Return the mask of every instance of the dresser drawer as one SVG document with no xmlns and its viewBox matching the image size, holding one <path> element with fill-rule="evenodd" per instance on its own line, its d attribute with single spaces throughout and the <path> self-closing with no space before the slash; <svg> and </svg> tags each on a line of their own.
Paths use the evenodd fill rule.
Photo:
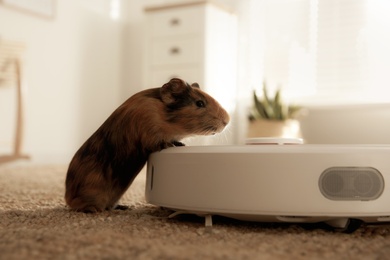
<svg viewBox="0 0 390 260">
<path fill-rule="evenodd" d="M 171 79 L 176 77 L 184 80 L 191 84 L 195 82 L 199 83 L 201 88 L 203 84 L 203 74 L 201 70 L 198 66 L 191 66 L 181 67 L 183 66 L 178 67 L 174 66 L 175 67 L 166 68 L 152 69 L 149 74 L 150 78 L 149 81 L 151 85 L 147 87 L 160 87 Z"/>
<path fill-rule="evenodd" d="M 158 11 L 159 12 L 154 11 L 148 12 L 148 24 L 151 37 L 158 36 L 176 35 L 189 34 L 195 34 L 203 32 L 204 28 L 204 18 L 203 20 L 205 7 L 202 5 L 197 6 L 193 6 L 190 8 L 183 7 L 170 9 L 166 9 Z"/>
<path fill-rule="evenodd" d="M 184 38 L 173 37 L 169 38 L 156 40 L 151 43 L 151 62 L 152 66 L 157 65 L 177 64 L 190 63 L 196 63 L 202 61 L 202 50 L 201 45 L 200 38 L 196 37 L 188 37 Z"/>
</svg>

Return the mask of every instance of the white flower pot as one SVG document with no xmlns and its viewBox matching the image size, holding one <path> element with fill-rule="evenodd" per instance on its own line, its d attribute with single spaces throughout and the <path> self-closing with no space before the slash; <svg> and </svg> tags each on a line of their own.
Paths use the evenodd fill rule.
<svg viewBox="0 0 390 260">
<path fill-rule="evenodd" d="M 249 122 L 248 127 L 247 138 L 266 137 L 289 138 L 302 138 L 299 121 L 294 119 L 289 119 L 281 121 L 282 120 L 265 120 L 257 120 Z"/>
</svg>

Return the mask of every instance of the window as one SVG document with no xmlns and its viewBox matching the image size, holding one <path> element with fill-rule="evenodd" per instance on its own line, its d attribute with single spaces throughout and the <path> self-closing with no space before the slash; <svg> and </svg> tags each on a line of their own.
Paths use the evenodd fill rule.
<svg viewBox="0 0 390 260">
<path fill-rule="evenodd" d="M 259 54 L 254 56 L 262 61 L 253 63 L 258 66 L 250 69 L 261 75 L 272 89 L 282 86 L 285 97 L 291 100 L 307 103 L 362 103 L 383 102 L 390 103 L 390 1 L 386 0 L 266 0 L 260 1 L 252 0 L 251 4 L 255 11 L 251 11 L 251 24 L 257 24 L 256 28 L 250 29 L 250 33 L 256 34 L 253 39 L 257 37 Z M 256 88 L 261 88 L 261 82 L 253 82 Z"/>
</svg>

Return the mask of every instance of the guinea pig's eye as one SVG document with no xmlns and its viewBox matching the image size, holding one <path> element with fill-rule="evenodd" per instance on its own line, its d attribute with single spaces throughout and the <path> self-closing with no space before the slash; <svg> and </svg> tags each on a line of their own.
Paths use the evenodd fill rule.
<svg viewBox="0 0 390 260">
<path fill-rule="evenodd" d="M 200 108 L 205 107 L 205 105 L 204 101 L 200 100 L 196 101 L 196 106 Z"/>
</svg>

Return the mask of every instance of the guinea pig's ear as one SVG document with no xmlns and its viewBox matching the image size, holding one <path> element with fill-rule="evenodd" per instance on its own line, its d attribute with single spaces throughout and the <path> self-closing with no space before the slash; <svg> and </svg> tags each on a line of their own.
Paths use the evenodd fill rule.
<svg viewBox="0 0 390 260">
<path fill-rule="evenodd" d="M 199 84 L 195 82 L 196 83 L 192 83 L 191 86 L 192 87 L 197 88 L 201 89 L 200 88 Z"/>
<path fill-rule="evenodd" d="M 175 102 L 177 97 L 188 91 L 188 87 L 186 83 L 182 80 L 177 78 L 173 78 L 167 83 L 162 86 L 160 90 L 161 97 L 163 102 L 167 104 L 171 104 L 171 103 Z"/>
</svg>

